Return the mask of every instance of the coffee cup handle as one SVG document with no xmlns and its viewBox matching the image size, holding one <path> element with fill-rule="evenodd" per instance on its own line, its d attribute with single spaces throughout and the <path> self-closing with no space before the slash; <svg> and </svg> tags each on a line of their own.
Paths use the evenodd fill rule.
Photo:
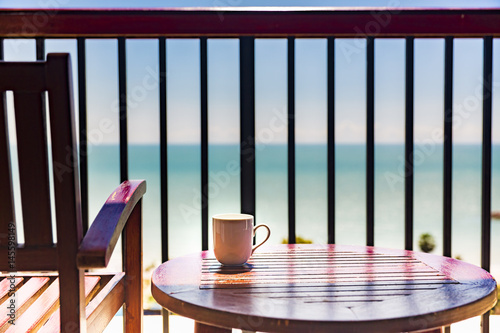
<svg viewBox="0 0 500 333">
<path fill-rule="evenodd" d="M 269 239 L 270 235 L 271 232 L 269 227 L 268 226 L 264 224 L 260 224 L 260 225 L 255 226 L 253 230 L 253 234 L 255 237 L 256 230 L 261 227 L 265 227 L 266 228 L 268 232 L 266 238 L 260 243 L 252 248 L 252 254 L 256 249 L 262 245 Z"/>
</svg>

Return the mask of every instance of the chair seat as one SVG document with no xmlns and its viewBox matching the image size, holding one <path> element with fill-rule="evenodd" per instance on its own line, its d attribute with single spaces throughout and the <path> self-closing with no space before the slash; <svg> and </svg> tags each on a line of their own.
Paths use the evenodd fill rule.
<svg viewBox="0 0 500 333">
<path fill-rule="evenodd" d="M 44 273 L 28 274 L 17 274 L 12 278 L 8 275 L 0 275 L 0 333 L 7 332 L 26 332 L 31 331 L 46 332 L 60 332 L 59 299 L 59 280 L 56 273 Z M 95 320 L 98 315 L 107 317 L 111 319 L 121 307 L 121 303 L 115 300 L 124 300 L 124 273 L 98 275 L 94 273 L 85 274 L 86 315 L 88 331 L 102 331 L 105 327 L 100 320 Z M 8 322 L 12 319 L 10 315 L 12 307 L 15 312 L 15 326 Z M 14 305 L 9 308 L 12 299 L 16 299 Z M 16 294 L 12 298 L 12 292 Z"/>
</svg>

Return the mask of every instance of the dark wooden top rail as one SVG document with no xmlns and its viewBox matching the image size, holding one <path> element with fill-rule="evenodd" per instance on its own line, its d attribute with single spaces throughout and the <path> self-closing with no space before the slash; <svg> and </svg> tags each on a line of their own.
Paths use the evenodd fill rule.
<svg viewBox="0 0 500 333">
<path fill-rule="evenodd" d="M 268 7 L 264 8 L 221 7 L 217 8 L 123 9 L 0 9 L 0 37 L 140 37 L 144 38 L 161 36 L 174 37 L 237 37 L 241 36 L 274 37 L 296 36 L 301 37 L 322 37 L 334 35 L 338 37 L 401 37 L 410 35 L 420 37 L 441 37 L 451 35 L 458 37 L 500 36 L 500 9 L 434 9 L 368 8 L 284 8 Z"/>
</svg>

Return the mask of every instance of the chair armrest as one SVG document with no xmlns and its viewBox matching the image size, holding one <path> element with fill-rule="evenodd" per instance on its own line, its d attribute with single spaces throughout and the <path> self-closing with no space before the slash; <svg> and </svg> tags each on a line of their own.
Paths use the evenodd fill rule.
<svg viewBox="0 0 500 333">
<path fill-rule="evenodd" d="M 95 268 L 102 268 L 106 267 L 120 235 L 133 209 L 140 201 L 146 191 L 146 181 L 142 180 L 132 180 L 124 182 L 110 195 L 86 234 L 80 246 L 77 257 L 77 265 L 80 269 Z"/>
</svg>

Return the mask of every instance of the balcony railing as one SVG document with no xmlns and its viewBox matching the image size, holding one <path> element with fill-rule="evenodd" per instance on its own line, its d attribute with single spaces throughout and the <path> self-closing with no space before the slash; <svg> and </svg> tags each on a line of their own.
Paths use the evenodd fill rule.
<svg viewBox="0 0 500 333">
<path fill-rule="evenodd" d="M 338 38 L 366 39 L 366 245 L 375 245 L 375 55 L 374 48 L 375 40 L 381 38 L 404 38 L 406 44 L 405 55 L 405 140 L 404 161 L 405 249 L 412 250 L 414 242 L 414 69 L 414 38 L 445 38 L 444 76 L 443 203 L 443 255 L 452 256 L 452 195 L 453 95 L 453 54 L 454 38 L 472 37 L 483 39 L 482 132 L 481 267 L 490 271 L 491 257 L 491 218 L 492 102 L 493 38 L 500 36 L 500 9 L 403 9 L 399 8 L 343 9 L 212 8 L 206 9 L 127 10 L 12 10 L 6 9 L 0 10 L 0 59 L 3 58 L 3 40 L 11 38 L 35 38 L 37 59 L 42 60 L 45 55 L 45 40 L 55 38 L 74 38 L 77 42 L 78 91 L 80 138 L 80 162 L 83 214 L 83 220 L 88 226 L 88 190 L 86 64 L 86 40 L 98 38 L 116 38 L 118 42 L 120 180 L 128 179 L 127 95 L 126 78 L 126 41 L 135 38 L 157 38 L 159 47 L 159 82 L 161 209 L 162 260 L 168 260 L 168 220 L 167 123 L 166 40 L 172 38 L 188 38 L 199 39 L 200 46 L 201 146 L 201 248 L 205 251 L 209 247 L 208 95 L 207 40 L 211 38 L 238 38 L 240 54 L 240 169 L 241 209 L 243 213 L 256 214 L 255 118 L 255 38 L 287 38 L 287 48 L 288 180 L 288 239 L 291 244 L 296 242 L 295 179 L 295 44 L 296 38 L 322 38 L 327 40 L 327 161 L 328 165 L 327 204 L 328 243 L 336 242 L 335 199 L 335 51 L 334 46 Z M 481 331 L 489 333 L 489 314 L 484 314 Z"/>
</svg>

